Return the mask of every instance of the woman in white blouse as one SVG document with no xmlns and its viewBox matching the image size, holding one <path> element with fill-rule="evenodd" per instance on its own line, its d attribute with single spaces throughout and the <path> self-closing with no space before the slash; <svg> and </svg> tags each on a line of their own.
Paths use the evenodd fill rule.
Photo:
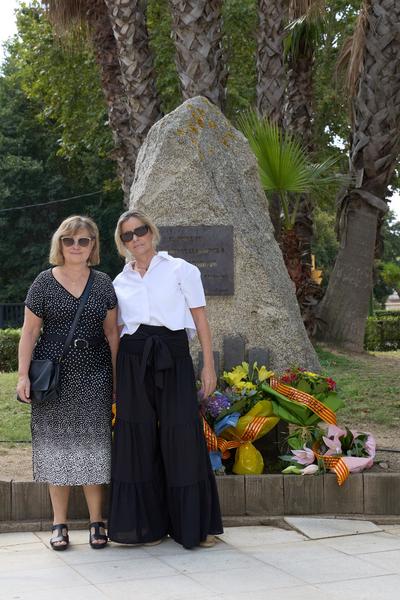
<svg viewBox="0 0 400 600">
<path fill-rule="evenodd" d="M 197 333 L 202 347 L 204 363 L 201 375 L 202 393 L 207 396 L 214 391 L 216 383 L 210 330 L 205 311 L 205 297 L 198 268 L 183 260 L 155 250 L 160 238 L 158 228 L 144 212 L 133 210 L 122 214 L 116 227 L 115 238 L 118 252 L 130 260 L 113 282 L 118 300 L 121 339 L 117 365 L 117 416 L 115 425 L 108 537 L 116 542 L 132 544 L 157 544 L 168 534 L 187 549 L 197 546 L 209 547 L 215 544 L 215 535 L 223 531 L 215 479 L 211 468 L 199 415 L 193 366 L 187 341 Z"/>
</svg>

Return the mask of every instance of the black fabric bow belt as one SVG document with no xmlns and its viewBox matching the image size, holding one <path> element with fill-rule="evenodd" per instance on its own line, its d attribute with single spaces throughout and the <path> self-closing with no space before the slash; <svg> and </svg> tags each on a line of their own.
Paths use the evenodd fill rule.
<svg viewBox="0 0 400 600">
<path fill-rule="evenodd" d="M 120 352 L 131 354 L 131 353 L 140 355 L 140 370 L 139 374 L 141 381 L 144 381 L 147 369 L 151 369 L 156 387 L 163 388 L 164 384 L 164 375 L 166 371 L 174 367 L 175 358 L 189 356 L 188 340 L 185 330 L 172 331 L 162 326 L 153 326 L 141 324 L 135 333 L 130 335 L 126 334 L 121 339 Z"/>
<path fill-rule="evenodd" d="M 150 335 L 146 340 L 144 344 L 143 353 L 140 368 L 140 372 L 141 380 L 144 381 L 146 370 L 148 366 L 153 367 L 155 376 L 155 385 L 159 388 L 163 388 L 164 375 L 164 371 L 172 368 L 174 364 L 169 347 L 161 337 L 157 335 Z"/>
<path fill-rule="evenodd" d="M 99 337 L 83 338 L 74 338 L 71 342 L 70 346 L 74 348 L 81 349 L 86 349 L 90 347 L 94 347 L 99 346 L 105 343 L 106 339 L 105 337 L 97 336 Z M 63 343 L 66 341 L 66 336 L 63 336 L 55 334 L 43 334 L 40 339 L 44 341 L 53 341 Z"/>
</svg>

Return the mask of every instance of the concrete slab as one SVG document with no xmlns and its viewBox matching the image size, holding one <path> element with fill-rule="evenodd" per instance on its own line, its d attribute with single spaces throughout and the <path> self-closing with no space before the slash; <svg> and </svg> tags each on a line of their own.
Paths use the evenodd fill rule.
<svg viewBox="0 0 400 600">
<path fill-rule="evenodd" d="M 262 544 L 275 544 L 289 542 L 300 542 L 305 540 L 306 538 L 300 534 L 294 531 L 285 530 L 273 527 L 265 526 L 252 526 L 248 527 L 233 527 L 226 529 L 223 535 L 219 536 L 224 542 L 230 545 L 241 548 L 259 546 Z"/>
<path fill-rule="evenodd" d="M 284 517 L 285 522 L 299 531 L 310 539 L 321 539 L 333 537 L 371 533 L 382 531 L 382 529 L 370 521 L 359 521 L 351 519 L 335 519 L 299 517 Z"/>
<path fill-rule="evenodd" d="M 372 577 L 361 579 L 346 580 L 346 581 L 322 584 L 317 585 L 318 589 L 322 592 L 321 598 L 325 598 L 329 593 L 333 600 L 343 600 L 343 598 L 351 598 L 355 600 L 392 600 L 398 597 L 400 586 L 400 575 L 387 575 L 389 576 Z"/>
</svg>

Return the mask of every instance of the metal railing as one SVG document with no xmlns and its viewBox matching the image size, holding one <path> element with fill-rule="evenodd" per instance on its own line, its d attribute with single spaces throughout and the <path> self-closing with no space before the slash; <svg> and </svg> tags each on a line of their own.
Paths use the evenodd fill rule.
<svg viewBox="0 0 400 600">
<path fill-rule="evenodd" d="M 0 329 L 10 328 L 21 327 L 23 323 L 24 313 L 24 303 L 6 303 L 4 304 L 0 304 Z"/>
</svg>

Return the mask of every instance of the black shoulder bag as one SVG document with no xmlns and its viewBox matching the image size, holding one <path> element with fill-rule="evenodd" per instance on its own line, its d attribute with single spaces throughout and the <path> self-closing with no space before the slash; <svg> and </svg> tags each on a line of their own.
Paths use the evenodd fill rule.
<svg viewBox="0 0 400 600">
<path fill-rule="evenodd" d="M 65 356 L 68 350 L 74 335 L 78 322 L 88 299 L 93 282 L 94 276 L 93 271 L 91 271 L 77 310 L 68 335 L 65 341 L 63 349 L 60 357 L 56 362 L 49 359 L 32 359 L 29 370 L 30 388 L 30 398 L 32 404 L 38 404 L 47 401 L 54 401 L 59 399 L 60 395 L 60 371 L 61 363 Z"/>
</svg>

